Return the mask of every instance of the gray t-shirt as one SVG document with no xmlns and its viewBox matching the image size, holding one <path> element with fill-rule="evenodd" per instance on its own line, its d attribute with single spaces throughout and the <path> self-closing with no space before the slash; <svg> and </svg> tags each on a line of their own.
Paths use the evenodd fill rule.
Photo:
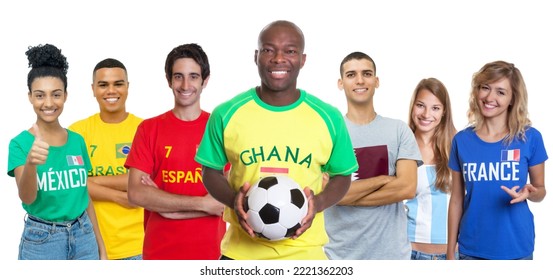
<svg viewBox="0 0 553 280">
<path fill-rule="evenodd" d="M 411 247 L 407 234 L 407 218 L 403 201 L 387 205 L 370 207 L 360 206 L 333 206 L 324 211 L 326 228 L 330 241 L 325 247 L 325 251 L 329 259 L 361 260 L 365 259 L 380 260 L 410 260 Z M 422 158 L 413 133 L 404 121 L 378 116 L 371 123 L 364 125 L 355 125 L 345 117 L 345 121 L 353 144 L 359 165 L 359 170 L 352 175 L 352 181 L 373 177 L 379 175 L 395 175 L 397 159 L 409 159 L 416 160 L 418 166 L 422 165 Z"/>
</svg>

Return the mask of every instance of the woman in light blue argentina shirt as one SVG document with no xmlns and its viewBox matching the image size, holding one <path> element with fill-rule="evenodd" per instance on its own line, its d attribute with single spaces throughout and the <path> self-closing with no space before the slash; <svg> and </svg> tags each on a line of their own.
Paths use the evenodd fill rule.
<svg viewBox="0 0 553 280">
<path fill-rule="evenodd" d="M 424 164 L 418 168 L 418 178 L 416 194 L 415 198 L 405 201 L 408 219 L 408 234 L 412 247 L 411 260 L 445 260 L 447 245 L 447 219 L 451 173 L 447 165 L 452 138 L 456 132 L 452 119 L 452 113 L 449 95 L 447 89 L 437 78 L 427 78 L 420 81 L 413 93 L 410 105 L 409 118 L 409 126 L 413 131 L 423 159 Z"/>
</svg>

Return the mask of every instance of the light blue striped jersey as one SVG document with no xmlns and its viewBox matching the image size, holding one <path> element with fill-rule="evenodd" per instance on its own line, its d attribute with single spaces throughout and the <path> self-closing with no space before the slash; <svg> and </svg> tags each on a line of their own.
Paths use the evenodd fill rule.
<svg viewBox="0 0 553 280">
<path fill-rule="evenodd" d="M 409 240 L 412 242 L 438 244 L 447 244 L 447 217 L 448 211 L 449 195 L 437 189 L 434 183 L 436 179 L 436 170 L 435 165 L 425 165 L 418 167 L 418 178 L 416 194 L 415 198 L 405 201 L 406 209 L 407 207 L 408 225 L 407 229 Z"/>
</svg>

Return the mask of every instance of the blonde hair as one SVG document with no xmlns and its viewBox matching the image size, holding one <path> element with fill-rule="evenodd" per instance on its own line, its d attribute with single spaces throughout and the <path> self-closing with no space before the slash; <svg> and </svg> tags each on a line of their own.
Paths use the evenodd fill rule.
<svg viewBox="0 0 553 280">
<path fill-rule="evenodd" d="M 528 116 L 528 95 L 524 80 L 520 71 L 511 63 L 503 61 L 496 61 L 485 64 L 478 72 L 473 75 L 472 84 L 472 91 L 469 100 L 469 108 L 467 114 L 469 120 L 469 124 L 473 126 L 475 130 L 480 129 L 483 124 L 483 117 L 480 111 L 479 106 L 478 93 L 482 85 L 493 83 L 505 78 L 509 81 L 512 91 L 512 103 L 508 109 L 508 117 L 507 121 L 508 133 L 504 140 L 504 144 L 508 145 L 516 138 L 524 141 L 526 139 L 525 134 L 526 129 L 531 126 L 531 122 Z"/>
<path fill-rule="evenodd" d="M 451 104 L 448 92 L 442 82 L 435 78 L 427 78 L 420 81 L 416 87 L 411 98 L 409 114 L 409 127 L 415 133 L 416 127 L 412 117 L 413 110 L 417 96 L 420 91 L 425 89 L 431 92 L 444 105 L 444 111 L 439 125 L 435 128 L 432 140 L 434 144 L 433 151 L 436 162 L 436 174 L 435 187 L 439 190 L 446 193 L 449 192 L 449 187 L 451 184 L 451 172 L 448 166 L 449 156 L 452 139 L 457 131 L 453 123 L 452 116 Z"/>
</svg>

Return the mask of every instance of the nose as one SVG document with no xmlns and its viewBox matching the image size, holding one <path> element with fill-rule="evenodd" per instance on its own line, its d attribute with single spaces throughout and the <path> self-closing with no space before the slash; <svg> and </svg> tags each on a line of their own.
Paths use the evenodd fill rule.
<svg viewBox="0 0 553 280">
<path fill-rule="evenodd" d="M 483 95 L 482 100 L 486 101 L 484 102 L 489 102 L 493 101 L 493 98 L 494 94 L 493 96 L 492 91 L 487 91 L 489 92 L 486 92 L 484 96 Z"/>
<path fill-rule="evenodd" d="M 182 80 L 181 85 L 180 85 L 182 89 L 186 90 L 186 88 L 187 90 L 190 84 L 190 81 L 188 77 L 183 77 Z"/>
<path fill-rule="evenodd" d="M 425 107 L 422 113 L 423 117 L 425 117 L 425 118 L 429 116 L 430 114 L 430 108 Z"/>
<path fill-rule="evenodd" d="M 284 57 L 283 52 L 279 50 L 280 51 L 276 51 L 275 50 L 274 55 L 272 59 L 274 62 L 279 63 L 283 61 L 284 60 L 283 57 Z"/>
<path fill-rule="evenodd" d="M 355 83 L 359 85 L 363 84 L 364 83 L 364 79 L 363 75 L 356 75 L 355 79 Z"/>
<path fill-rule="evenodd" d="M 108 93 L 113 93 L 117 90 L 116 89 L 115 85 L 109 85 L 108 88 Z"/>
<path fill-rule="evenodd" d="M 488 89 L 482 90 L 479 91 L 480 97 L 482 100 L 489 101 L 489 100 L 493 95 L 494 89 L 490 89 L 492 88 Z"/>
<path fill-rule="evenodd" d="M 44 103 L 42 104 L 46 107 L 49 107 L 53 105 L 54 104 L 53 97 L 49 95 L 46 95 L 44 99 Z"/>
</svg>

